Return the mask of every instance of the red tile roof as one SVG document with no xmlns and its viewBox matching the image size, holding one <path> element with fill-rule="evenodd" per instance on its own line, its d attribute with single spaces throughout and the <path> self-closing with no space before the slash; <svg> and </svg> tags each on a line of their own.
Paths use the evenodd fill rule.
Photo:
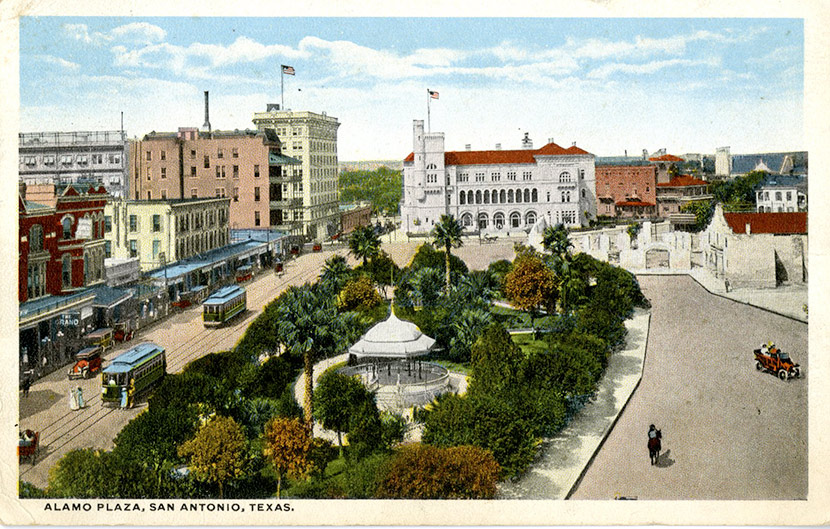
<svg viewBox="0 0 830 529">
<path fill-rule="evenodd" d="M 591 154 L 575 145 L 565 149 L 554 143 L 550 143 L 538 149 L 473 151 L 451 151 L 445 152 L 445 165 L 471 165 L 494 164 L 536 164 L 534 157 L 538 155 L 547 156 L 561 156 L 585 154 Z M 414 153 L 410 153 L 403 162 L 414 162 Z"/>
<path fill-rule="evenodd" d="M 656 162 L 654 161 L 676 162 L 680 162 L 685 161 L 681 158 L 673 155 L 667 154 L 658 157 L 650 158 L 649 157 L 649 161 Z"/>
<path fill-rule="evenodd" d="M 616 206 L 643 207 L 654 207 L 655 204 L 639 201 L 621 201 L 616 203 Z"/>
<path fill-rule="evenodd" d="M 709 184 L 705 181 L 697 179 L 689 175 L 680 175 L 673 178 L 668 182 L 664 183 L 658 183 L 657 186 L 664 187 L 679 187 L 690 186 L 707 185 Z"/>
<path fill-rule="evenodd" d="M 780 234 L 807 234 L 807 212 L 783 212 L 781 213 L 724 213 L 724 218 L 734 233 L 739 234 L 746 234 L 746 225 L 749 224 L 751 233 Z"/>
</svg>

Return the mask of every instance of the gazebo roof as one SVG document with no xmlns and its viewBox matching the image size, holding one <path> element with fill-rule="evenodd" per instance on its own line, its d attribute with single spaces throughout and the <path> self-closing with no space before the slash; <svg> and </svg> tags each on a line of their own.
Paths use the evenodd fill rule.
<svg viewBox="0 0 830 529">
<path fill-rule="evenodd" d="M 353 354 L 358 357 L 397 358 L 403 359 L 428 354 L 435 343 L 435 339 L 423 334 L 415 324 L 398 319 L 392 310 L 388 318 L 369 329 L 360 340 L 349 349 L 349 353 Z"/>
</svg>

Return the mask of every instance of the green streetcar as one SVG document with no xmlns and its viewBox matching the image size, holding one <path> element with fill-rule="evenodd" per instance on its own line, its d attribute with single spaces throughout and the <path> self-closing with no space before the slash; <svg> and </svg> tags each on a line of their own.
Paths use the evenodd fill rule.
<svg viewBox="0 0 830 529">
<path fill-rule="evenodd" d="M 221 288 L 204 301 L 203 306 L 203 322 L 206 327 L 213 326 L 219 326 L 246 310 L 246 292 L 244 288 L 237 285 Z"/>
<path fill-rule="evenodd" d="M 132 407 L 137 397 L 150 389 L 163 378 L 166 372 L 166 359 L 165 350 L 154 343 L 146 342 L 136 346 L 116 357 L 102 372 L 102 405 L 107 406 L 112 406 L 124 408 Z"/>
</svg>

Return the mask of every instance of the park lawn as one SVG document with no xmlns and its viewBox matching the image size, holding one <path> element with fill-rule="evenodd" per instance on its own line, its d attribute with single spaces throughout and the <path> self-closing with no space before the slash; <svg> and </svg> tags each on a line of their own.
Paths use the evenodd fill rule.
<svg viewBox="0 0 830 529">
<path fill-rule="evenodd" d="M 542 340 L 534 339 L 533 333 L 527 333 L 525 334 L 519 334 L 511 335 L 513 342 L 521 348 L 526 357 L 528 357 L 533 353 L 547 351 L 548 345 Z"/>
</svg>

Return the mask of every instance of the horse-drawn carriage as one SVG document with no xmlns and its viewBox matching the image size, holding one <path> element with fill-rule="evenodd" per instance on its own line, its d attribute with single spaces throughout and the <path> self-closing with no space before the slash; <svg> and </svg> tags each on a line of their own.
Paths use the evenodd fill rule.
<svg viewBox="0 0 830 529">
<path fill-rule="evenodd" d="M 31 430 L 26 430 L 20 435 L 17 452 L 20 463 L 27 457 L 33 466 L 36 461 L 37 454 L 39 447 L 39 432 L 34 432 Z"/>
<path fill-rule="evenodd" d="M 755 362 L 756 369 L 760 371 L 763 370 L 777 375 L 779 379 L 786 381 L 791 378 L 798 378 L 800 375 L 800 365 L 793 362 L 789 355 L 777 348 L 773 345 L 754 350 Z"/>
</svg>

